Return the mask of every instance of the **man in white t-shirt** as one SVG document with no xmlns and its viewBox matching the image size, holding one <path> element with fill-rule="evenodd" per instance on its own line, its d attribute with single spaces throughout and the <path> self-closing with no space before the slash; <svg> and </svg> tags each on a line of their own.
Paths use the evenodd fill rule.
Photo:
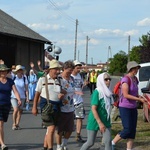
<svg viewBox="0 0 150 150">
<path fill-rule="evenodd" d="M 81 134 L 82 124 L 82 120 L 83 120 L 85 116 L 85 112 L 84 108 L 82 95 L 83 95 L 82 89 L 83 87 L 84 82 L 83 79 L 80 74 L 80 71 L 82 67 L 82 65 L 79 61 L 75 60 L 74 63 L 75 67 L 71 75 L 73 77 L 75 88 L 75 92 L 77 93 L 77 92 L 81 94 L 78 94 L 74 94 L 73 98 L 75 110 L 76 127 L 76 141 L 79 142 L 83 143 L 85 142 L 81 137 L 80 132 Z"/>
</svg>

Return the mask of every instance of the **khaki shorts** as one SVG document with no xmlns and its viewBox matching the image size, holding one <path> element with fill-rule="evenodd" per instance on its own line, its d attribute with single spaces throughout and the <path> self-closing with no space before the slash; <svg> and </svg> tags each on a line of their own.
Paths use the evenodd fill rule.
<svg viewBox="0 0 150 150">
<path fill-rule="evenodd" d="M 74 105 L 75 109 L 75 113 L 74 111 L 75 117 L 77 119 L 84 119 L 85 117 L 85 110 L 83 104 L 84 103 L 81 103 Z"/>
</svg>

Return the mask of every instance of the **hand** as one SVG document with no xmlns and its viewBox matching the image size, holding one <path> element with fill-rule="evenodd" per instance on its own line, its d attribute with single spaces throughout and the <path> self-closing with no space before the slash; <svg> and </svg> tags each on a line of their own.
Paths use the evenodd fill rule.
<svg viewBox="0 0 150 150">
<path fill-rule="evenodd" d="M 29 103 L 29 99 L 26 99 L 26 102 Z"/>
<path fill-rule="evenodd" d="M 64 98 L 64 94 L 63 93 L 59 93 L 58 95 L 58 99 L 62 100 Z"/>
<path fill-rule="evenodd" d="M 82 95 L 80 96 L 84 95 L 82 91 L 75 91 L 75 94 Z"/>
<path fill-rule="evenodd" d="M 37 116 L 38 112 L 38 109 L 33 107 L 32 110 L 32 114 L 36 116 Z"/>
<path fill-rule="evenodd" d="M 144 96 L 140 96 L 139 99 L 139 101 L 143 103 L 148 101 L 146 99 Z"/>
<path fill-rule="evenodd" d="M 32 62 L 30 62 L 30 67 L 33 68 L 34 68 L 34 63 Z"/>
<path fill-rule="evenodd" d="M 41 61 L 39 59 L 37 62 L 38 66 L 42 65 L 41 64 Z"/>
<path fill-rule="evenodd" d="M 99 123 L 100 132 L 103 133 L 105 132 L 106 128 L 104 124 L 103 123 Z"/>
<path fill-rule="evenodd" d="M 20 106 L 22 104 L 21 100 L 18 100 L 18 105 Z"/>
</svg>

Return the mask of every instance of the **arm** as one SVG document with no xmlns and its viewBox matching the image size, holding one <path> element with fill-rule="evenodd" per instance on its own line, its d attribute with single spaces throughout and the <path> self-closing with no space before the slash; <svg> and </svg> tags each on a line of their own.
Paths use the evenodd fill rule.
<svg viewBox="0 0 150 150">
<path fill-rule="evenodd" d="M 13 84 L 12 89 L 15 95 L 17 100 L 18 100 L 18 105 L 22 105 L 21 104 L 20 96 L 15 85 L 14 86 Z"/>
<path fill-rule="evenodd" d="M 129 94 L 129 87 L 127 83 L 123 83 L 122 86 L 122 93 L 125 98 L 133 100 L 143 102 L 141 103 L 145 102 L 145 99 L 142 97 L 137 97 Z"/>
<path fill-rule="evenodd" d="M 28 84 L 25 84 L 25 92 L 26 98 L 26 102 L 29 102 L 29 95 L 28 88 Z"/>
<path fill-rule="evenodd" d="M 102 121 L 101 120 L 98 114 L 97 110 L 97 106 L 96 105 L 92 105 L 92 110 L 94 117 L 96 120 L 99 126 L 101 134 L 102 133 L 104 133 L 106 128 Z"/>
<path fill-rule="evenodd" d="M 34 63 L 32 62 L 30 62 L 30 66 L 36 75 L 38 72 L 34 67 Z"/>
<path fill-rule="evenodd" d="M 40 94 L 39 92 L 36 92 L 34 97 L 32 110 L 32 114 L 36 116 L 38 113 L 37 105 L 39 100 Z"/>
<path fill-rule="evenodd" d="M 42 71 L 44 70 L 42 69 L 40 60 L 37 61 L 37 62 L 39 70 Z"/>
</svg>

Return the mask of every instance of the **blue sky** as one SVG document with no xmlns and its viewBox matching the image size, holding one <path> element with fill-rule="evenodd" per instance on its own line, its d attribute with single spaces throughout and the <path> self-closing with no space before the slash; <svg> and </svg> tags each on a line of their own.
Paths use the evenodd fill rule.
<svg viewBox="0 0 150 150">
<path fill-rule="evenodd" d="M 119 52 L 121 50 L 128 52 L 128 36 L 130 35 L 131 38 L 130 43 L 130 47 L 136 46 L 140 45 L 139 40 L 140 37 L 150 31 L 150 12 L 149 8 L 150 4 L 150 0 L 88 0 L 0 0 L 1 9 L 19 21 L 54 43 L 57 47 L 58 46 L 62 48 L 62 52 L 60 55 L 60 61 L 64 61 L 74 59 L 75 35 L 75 23 L 77 18 L 78 20 L 77 44 L 76 55 L 76 59 L 85 62 L 86 60 L 86 36 L 88 36 L 90 40 L 88 42 L 88 63 L 92 63 L 106 62 L 111 55 L 108 51 L 108 49 L 111 50 L 112 56 Z M 108 48 L 110 45 L 110 49 Z"/>
</svg>

